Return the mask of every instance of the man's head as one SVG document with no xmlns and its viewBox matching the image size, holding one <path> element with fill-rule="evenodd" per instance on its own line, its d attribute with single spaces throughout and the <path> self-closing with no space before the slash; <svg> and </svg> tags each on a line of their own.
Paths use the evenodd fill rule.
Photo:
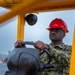
<svg viewBox="0 0 75 75">
<path fill-rule="evenodd" d="M 63 41 L 61 40 L 65 37 L 65 33 L 68 33 L 69 32 L 67 26 L 65 22 L 61 19 L 55 18 L 57 19 L 55 19 L 50 23 L 49 28 L 46 29 L 49 30 L 49 37 L 51 40 L 52 41 L 61 41 L 59 40 Z"/>
</svg>

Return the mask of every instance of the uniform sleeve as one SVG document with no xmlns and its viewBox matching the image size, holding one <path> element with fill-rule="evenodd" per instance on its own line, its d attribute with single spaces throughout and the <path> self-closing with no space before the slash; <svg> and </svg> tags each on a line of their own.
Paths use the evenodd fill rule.
<svg viewBox="0 0 75 75">
<path fill-rule="evenodd" d="M 71 48 L 72 50 L 71 46 L 67 46 L 69 47 L 65 48 L 65 51 L 61 50 L 58 50 L 54 48 L 51 46 L 50 47 L 49 51 L 50 53 L 50 54 L 55 61 L 59 64 L 60 64 L 64 67 L 65 66 L 69 67 L 71 54 Z"/>
</svg>

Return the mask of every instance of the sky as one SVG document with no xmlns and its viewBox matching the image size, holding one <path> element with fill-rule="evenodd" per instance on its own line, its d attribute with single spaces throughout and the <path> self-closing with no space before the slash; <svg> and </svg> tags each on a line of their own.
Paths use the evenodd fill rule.
<svg viewBox="0 0 75 75">
<path fill-rule="evenodd" d="M 68 27 L 69 31 L 70 32 L 66 34 L 66 36 L 63 41 L 67 44 L 70 45 L 72 45 L 73 38 L 73 34 L 75 21 L 75 10 L 65 10 L 61 11 L 57 11 L 49 12 L 44 12 L 37 14 L 36 14 L 38 18 L 38 20 L 36 24 L 32 26 L 28 25 L 26 21 L 25 25 L 24 38 L 25 41 L 34 41 L 34 42 L 38 40 L 40 40 L 44 42 L 45 43 L 49 44 L 51 41 L 49 39 L 49 33 L 46 29 L 49 25 L 49 24 L 52 20 L 56 18 L 60 18 L 64 20 L 66 23 Z M 8 21 L 3 23 L 4 24 L 0 24 L 0 53 L 4 54 L 8 54 L 8 52 L 13 50 L 14 48 L 14 43 L 16 42 L 17 38 L 17 22 L 18 24 L 17 20 L 18 20 L 17 16 Z M 0 8 L 0 15 L 2 15 L 9 11 L 10 10 L 5 9 L 1 7 Z"/>
</svg>

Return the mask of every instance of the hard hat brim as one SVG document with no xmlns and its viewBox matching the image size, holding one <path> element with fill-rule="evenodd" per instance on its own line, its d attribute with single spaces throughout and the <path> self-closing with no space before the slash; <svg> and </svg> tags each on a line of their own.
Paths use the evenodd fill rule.
<svg viewBox="0 0 75 75">
<path fill-rule="evenodd" d="M 69 31 L 62 28 L 67 34 Z M 53 29 L 51 28 L 45 28 L 48 30 Z"/>
<path fill-rule="evenodd" d="M 50 30 L 52 28 L 47 28 L 45 29 Z"/>
</svg>

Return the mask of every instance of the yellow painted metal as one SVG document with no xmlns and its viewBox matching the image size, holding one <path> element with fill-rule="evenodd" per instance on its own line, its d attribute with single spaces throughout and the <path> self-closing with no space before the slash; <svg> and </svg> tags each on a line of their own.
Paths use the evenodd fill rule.
<svg viewBox="0 0 75 75">
<path fill-rule="evenodd" d="M 75 0 L 47 0 L 47 1 L 40 3 L 37 5 L 36 3 L 35 8 L 31 8 L 33 9 L 26 12 L 26 11 L 21 12 L 24 13 L 25 12 L 26 13 L 39 12 L 46 12 L 55 11 L 68 10 L 74 10 L 75 8 Z"/>
<path fill-rule="evenodd" d="M 24 18 L 25 14 L 19 14 L 18 17 L 18 25 L 17 36 L 17 40 L 22 40 L 23 42 L 24 38 L 24 30 L 25 22 Z"/>
<path fill-rule="evenodd" d="M 17 3 L 17 4 L 25 0 L 0 0 L 0 6 L 8 6 L 9 5 L 10 6 Z"/>
<path fill-rule="evenodd" d="M 29 11 L 29 12 L 35 12 L 38 11 L 38 12 L 46 12 L 46 11 L 56 11 L 56 10 L 68 10 L 68 9 L 75 9 L 75 0 L 46 0 L 46 2 L 44 3 L 44 1 L 41 2 L 41 3 L 44 3 L 45 3 L 40 5 L 40 7 L 36 9 L 37 8 L 33 9 L 33 11 Z M 18 5 L 19 3 L 15 3 L 15 2 L 11 4 L 8 5 L 8 4 L 5 6 L 5 8 L 8 8 L 8 9 L 13 10 L 11 9 L 11 6 L 15 6 L 15 5 Z M 22 0 L 22 3 L 24 0 Z M 21 2 L 20 2 L 21 3 Z M 37 4 L 37 3 L 36 4 Z"/>
<path fill-rule="evenodd" d="M 73 42 L 72 49 L 71 60 L 70 67 L 70 71 L 69 75 L 75 75 L 75 26 L 74 28 L 74 33 Z"/>
<path fill-rule="evenodd" d="M 75 9 L 75 0 L 60 0 L 62 1 L 58 0 L 45 0 L 41 1 L 43 0 L 40 1 L 38 0 L 36 4 L 36 2 L 30 2 L 32 3 L 28 2 L 26 5 L 26 2 L 16 5 L 10 9 L 13 11 L 8 12 L 2 16 L 1 17 L 0 23 L 4 22 L 9 19 L 15 16 L 20 13 L 30 13 L 35 12 L 33 13 L 38 12 L 50 11 L 57 10 L 64 10 L 71 9 Z M 25 0 L 25 1 L 26 1 L 27 0 Z M 31 1 L 32 0 L 30 0 L 30 1 Z M 30 4 L 29 5 L 29 3 L 30 3 Z M 24 11 L 24 9 L 25 9 L 25 10 Z M 4 17 L 3 18 L 3 16 L 4 16 Z"/>
<path fill-rule="evenodd" d="M 75 0 L 48 0 L 50 1 L 46 1 L 44 4 L 44 2 L 38 6 L 41 6 L 39 7 L 34 9 L 30 12 L 47 12 L 51 11 L 64 10 L 75 10 Z"/>
<path fill-rule="evenodd" d="M 12 6 L 12 11 L 10 11 L 5 14 L 1 16 L 0 17 L 0 23 L 2 23 L 15 16 L 20 13 L 24 11 L 24 8 L 27 12 L 27 10 L 31 10 L 31 8 L 35 8 L 36 2 L 38 4 L 43 1 L 47 1 L 45 0 L 40 0 L 42 1 L 38 0 L 27 0 L 29 1 L 25 0 L 25 2 L 20 4 L 13 7 Z"/>
</svg>

